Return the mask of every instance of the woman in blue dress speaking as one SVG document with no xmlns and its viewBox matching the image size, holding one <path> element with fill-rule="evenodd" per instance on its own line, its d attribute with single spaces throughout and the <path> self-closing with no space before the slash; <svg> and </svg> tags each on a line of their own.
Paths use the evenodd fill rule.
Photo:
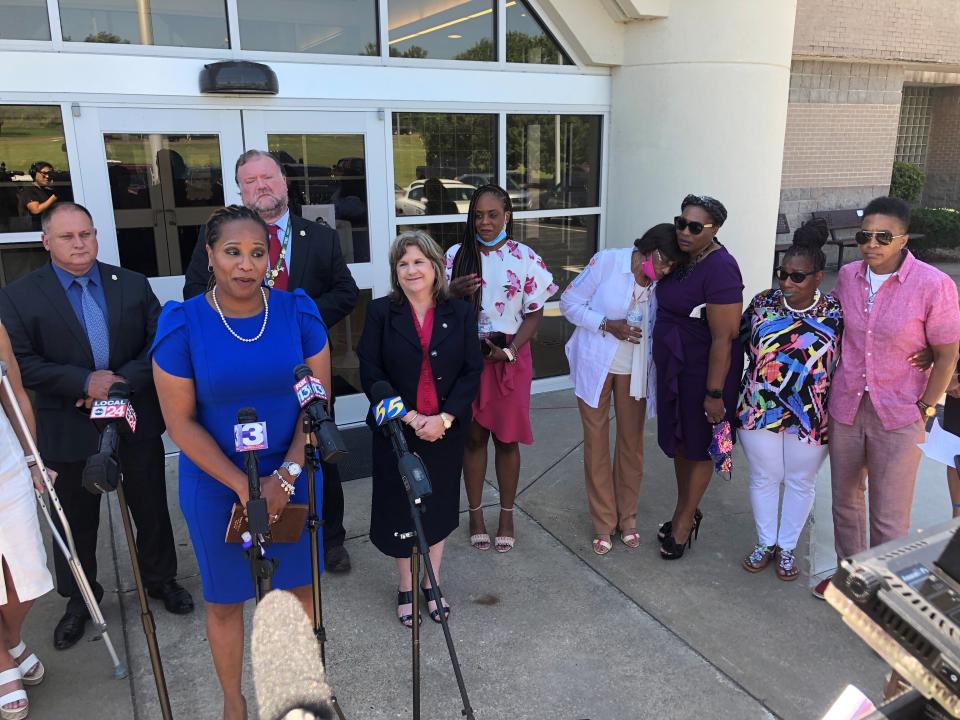
<svg viewBox="0 0 960 720">
<path fill-rule="evenodd" d="M 268 230 L 257 214 L 243 207 L 231 206 L 215 212 L 206 223 L 207 250 L 214 283 L 208 292 L 182 303 L 170 302 L 163 308 L 153 348 L 154 376 L 169 434 L 181 450 L 179 469 L 180 502 L 200 568 L 211 651 L 224 696 L 224 720 L 246 719 L 246 703 L 241 691 L 243 647 L 243 603 L 255 595 L 249 564 L 241 545 L 224 542 L 233 504 L 248 501 L 248 483 L 241 454 L 234 451 L 233 429 L 239 408 L 254 407 L 260 421 L 266 422 L 269 448 L 260 452 L 261 486 L 271 523 L 276 522 L 289 502 L 307 503 L 306 481 L 297 482 L 303 462 L 304 436 L 300 431 L 301 413 L 293 387 L 295 367 L 304 361 L 325 387 L 330 387 L 330 361 L 326 330 L 313 301 L 300 290 L 290 293 L 265 288 L 262 283 L 268 271 Z M 311 615 L 309 541 L 305 532 L 296 543 L 269 545 L 267 555 L 280 561 L 273 578 L 273 587 L 291 590 Z"/>
</svg>

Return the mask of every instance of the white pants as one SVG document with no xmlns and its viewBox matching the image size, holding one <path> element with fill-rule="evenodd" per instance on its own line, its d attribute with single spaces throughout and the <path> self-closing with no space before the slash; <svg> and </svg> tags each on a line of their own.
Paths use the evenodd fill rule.
<svg viewBox="0 0 960 720">
<path fill-rule="evenodd" d="M 795 433 L 778 433 L 762 429 L 758 430 L 738 430 L 737 437 L 743 448 L 750 466 L 750 494 L 759 543 L 770 546 L 776 545 L 785 550 L 794 550 L 814 503 L 816 475 L 828 452 L 828 445 L 814 445 L 802 442 Z M 781 482 L 784 486 L 782 510 L 778 521 Z"/>
</svg>

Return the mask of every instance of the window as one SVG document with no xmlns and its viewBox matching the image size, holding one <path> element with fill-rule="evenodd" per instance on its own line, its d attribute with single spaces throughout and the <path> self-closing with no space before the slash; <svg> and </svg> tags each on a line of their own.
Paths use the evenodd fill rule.
<svg viewBox="0 0 960 720">
<path fill-rule="evenodd" d="M 267 3 L 256 0 L 238 0 L 238 10 L 241 46 L 246 50 L 355 55 L 379 55 L 377 36 L 377 0 L 277 0 Z"/>
<path fill-rule="evenodd" d="M 295 135 L 268 134 L 267 139 L 269 149 L 283 165 L 287 177 L 291 210 L 310 220 L 321 220 L 337 231 L 344 260 L 348 263 L 370 262 L 369 229 L 364 144 L 364 135 L 313 134 Z"/>
<path fill-rule="evenodd" d="M 395 113 L 393 117 L 393 136 L 396 214 L 404 216 L 466 214 L 474 188 L 496 180 L 497 115 L 437 113 Z"/>
<path fill-rule="evenodd" d="M 60 106 L 0 105 L 0 233 L 40 231 L 40 214 L 49 204 L 49 198 L 55 196 L 57 200 L 73 200 L 73 196 Z"/>
<path fill-rule="evenodd" d="M 515 187 L 509 192 L 518 194 L 524 210 L 547 210 L 599 206 L 599 181 L 601 122 L 600 116 L 570 115 L 507 115 L 507 180 Z"/>
<path fill-rule="evenodd" d="M 152 0 L 148 3 L 131 0 L 59 0 L 63 37 L 64 41 L 208 48 L 229 48 L 225 3 L 221 0 Z"/>
<path fill-rule="evenodd" d="M 0 40 L 16 39 L 21 40 L 51 40 L 46 0 L 0 0 Z"/>
<path fill-rule="evenodd" d="M 901 109 L 894 160 L 912 163 L 924 169 L 925 166 L 931 121 L 931 87 L 903 87 Z"/>
<path fill-rule="evenodd" d="M 525 0 L 508 0 L 506 4 L 506 56 L 507 62 L 538 64 L 571 65 L 573 63 L 546 29 Z"/>
<path fill-rule="evenodd" d="M 600 221 L 600 176 L 602 117 L 598 115 L 484 115 L 425 113 L 394 113 L 393 130 L 397 233 L 418 228 L 430 234 L 445 250 L 462 241 L 470 199 L 478 186 L 499 181 L 495 158 L 506 156 L 505 186 L 514 209 L 513 232 L 515 239 L 530 246 L 545 262 L 561 291 L 576 277 L 597 250 Z M 563 349 L 574 328 L 560 315 L 557 303 L 559 292 L 545 308 L 544 316 L 533 339 L 534 378 L 562 375 L 569 371 Z M 497 148 L 497 124 L 506 121 L 506 148 Z M 461 216 L 457 222 L 449 222 L 451 214 Z"/>
<path fill-rule="evenodd" d="M 485 61 L 497 60 L 495 38 L 495 4 L 500 0 L 388 0 L 389 54 L 395 57 Z"/>
</svg>

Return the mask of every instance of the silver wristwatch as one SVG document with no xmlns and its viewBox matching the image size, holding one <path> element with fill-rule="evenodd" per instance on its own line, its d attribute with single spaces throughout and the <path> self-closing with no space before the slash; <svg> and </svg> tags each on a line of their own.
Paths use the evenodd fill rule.
<svg viewBox="0 0 960 720">
<path fill-rule="evenodd" d="M 295 481 L 302 472 L 302 467 L 298 463 L 291 461 L 287 461 L 281 464 L 281 468 L 287 471 L 293 481 Z"/>
</svg>

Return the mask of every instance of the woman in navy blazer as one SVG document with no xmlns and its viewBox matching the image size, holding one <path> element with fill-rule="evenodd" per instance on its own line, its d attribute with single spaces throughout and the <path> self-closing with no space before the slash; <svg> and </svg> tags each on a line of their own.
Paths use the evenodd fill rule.
<svg viewBox="0 0 960 720">
<path fill-rule="evenodd" d="M 445 539 L 458 525 L 460 489 L 465 433 L 471 418 L 471 404 L 478 390 L 482 363 L 476 320 L 470 304 L 447 296 L 443 251 L 424 231 L 413 231 L 400 234 L 390 248 L 391 293 L 370 303 L 358 349 L 362 387 L 369 397 L 374 383 L 387 380 L 400 396 L 408 412 L 402 419 L 408 447 L 423 459 L 432 481 L 432 494 L 426 499 L 423 526 L 438 581 Z M 372 416 L 366 419 L 373 431 L 373 490 L 370 535 L 372 543 L 385 554 L 395 558 L 399 577 L 397 618 L 408 628 L 421 619 L 412 617 L 412 581 L 409 561 L 414 541 L 397 537 L 412 530 L 409 506 L 389 439 L 376 429 Z M 440 605 L 449 617 L 449 604 L 430 588 L 429 578 L 424 577 L 421 586 L 432 620 L 440 622 Z"/>
</svg>

